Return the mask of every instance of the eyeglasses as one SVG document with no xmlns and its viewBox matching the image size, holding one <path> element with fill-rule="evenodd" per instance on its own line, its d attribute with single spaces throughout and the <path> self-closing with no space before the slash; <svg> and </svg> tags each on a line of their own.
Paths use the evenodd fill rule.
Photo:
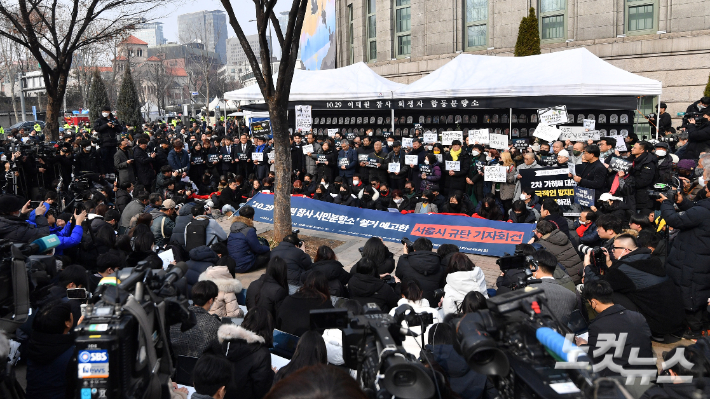
<svg viewBox="0 0 710 399">
<path fill-rule="evenodd" d="M 613 247 L 613 250 L 628 250 L 628 248 L 622 247 Z"/>
</svg>

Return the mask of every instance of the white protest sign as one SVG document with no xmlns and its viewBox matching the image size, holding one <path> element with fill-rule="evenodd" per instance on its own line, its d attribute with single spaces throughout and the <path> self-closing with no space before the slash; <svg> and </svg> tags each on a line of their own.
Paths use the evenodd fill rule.
<svg viewBox="0 0 710 399">
<path fill-rule="evenodd" d="M 437 162 L 442 163 L 443 161 L 443 154 L 439 153 L 440 154 L 434 154 L 437 159 Z"/>
<path fill-rule="evenodd" d="M 594 119 L 583 119 L 583 127 L 586 132 L 595 130 L 595 126 L 596 122 Z"/>
<path fill-rule="evenodd" d="M 336 128 L 334 129 L 328 129 L 328 136 L 331 137 L 335 137 L 336 133 L 340 130 Z"/>
<path fill-rule="evenodd" d="M 568 118 L 567 115 L 566 106 L 564 105 L 542 109 L 537 110 L 539 123 L 545 125 L 557 125 L 563 123 L 567 123 Z"/>
<path fill-rule="evenodd" d="M 446 170 L 449 171 L 460 171 L 460 161 L 447 161 L 445 162 L 446 166 Z"/>
<path fill-rule="evenodd" d="M 405 163 L 408 165 L 414 165 L 418 164 L 418 156 L 416 155 L 405 155 Z"/>
<path fill-rule="evenodd" d="M 296 105 L 295 107 L 296 131 L 299 132 L 310 131 L 312 126 L 312 120 L 311 105 Z"/>
<path fill-rule="evenodd" d="M 314 148 L 312 144 L 310 144 L 302 146 L 303 153 L 305 154 L 312 153 L 314 152 Z"/>
<path fill-rule="evenodd" d="M 163 269 L 166 270 L 170 267 L 170 263 L 174 261 L 174 255 L 172 249 L 168 249 L 168 250 L 162 252 L 157 255 L 160 257 L 163 262 Z"/>
<path fill-rule="evenodd" d="M 558 139 L 561 134 L 560 130 L 553 126 L 547 125 L 540 123 L 536 128 L 533 136 L 537 137 L 550 143 Z"/>
<path fill-rule="evenodd" d="M 275 156 L 275 152 L 269 152 L 267 155 L 268 159 L 270 160 L 274 160 Z"/>
<path fill-rule="evenodd" d="M 620 152 L 624 152 L 628 151 L 625 140 L 625 137 L 620 135 L 615 135 L 613 136 L 607 136 L 614 138 L 616 141 L 616 145 L 615 150 L 617 150 Z"/>
<path fill-rule="evenodd" d="M 462 145 L 464 141 L 463 136 L 463 132 L 461 131 L 444 131 L 446 132 L 442 132 L 442 144 L 446 146 L 447 145 L 452 145 L 453 140 L 458 140 L 462 142 Z"/>
<path fill-rule="evenodd" d="M 573 126 L 560 126 L 559 129 L 561 133 L 558 140 L 583 141 L 590 140 L 599 140 L 600 135 L 599 131 L 591 130 L 589 131 L 585 130 L 585 127 Z"/>
<path fill-rule="evenodd" d="M 412 148 L 413 146 L 413 138 L 402 138 L 401 143 L 402 143 L 402 147 L 407 148 Z"/>
<path fill-rule="evenodd" d="M 471 143 L 472 141 L 479 144 L 485 145 L 489 144 L 489 133 L 488 129 L 475 129 L 469 131 L 469 142 Z"/>
<path fill-rule="evenodd" d="M 575 164 L 569 163 L 568 164 L 568 170 L 571 175 L 576 176 Z"/>
<path fill-rule="evenodd" d="M 425 132 L 423 135 L 423 139 L 424 143 L 436 143 L 438 138 L 437 135 L 437 133 L 429 132 Z"/>
<path fill-rule="evenodd" d="M 400 171 L 400 163 L 396 162 L 390 162 L 392 163 L 388 163 L 388 172 L 391 173 L 399 173 Z"/>
<path fill-rule="evenodd" d="M 502 166 L 484 166 L 484 181 L 497 182 L 506 182 L 506 167 Z"/>
<path fill-rule="evenodd" d="M 508 150 L 508 136 L 503 134 L 490 134 L 490 142 L 489 146 L 494 149 Z"/>
<path fill-rule="evenodd" d="M 260 162 L 263 161 L 264 152 L 252 152 L 252 160 Z"/>
</svg>

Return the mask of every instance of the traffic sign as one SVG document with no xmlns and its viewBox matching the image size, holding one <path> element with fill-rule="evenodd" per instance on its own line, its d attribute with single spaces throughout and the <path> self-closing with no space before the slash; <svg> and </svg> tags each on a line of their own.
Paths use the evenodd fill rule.
<svg viewBox="0 0 710 399">
<path fill-rule="evenodd" d="M 194 96 L 198 96 L 199 94 L 199 92 L 191 92 L 191 95 Z"/>
</svg>

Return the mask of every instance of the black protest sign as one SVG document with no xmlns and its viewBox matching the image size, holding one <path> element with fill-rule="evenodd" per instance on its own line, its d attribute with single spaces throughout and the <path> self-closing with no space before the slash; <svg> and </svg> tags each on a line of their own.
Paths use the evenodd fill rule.
<svg viewBox="0 0 710 399">
<path fill-rule="evenodd" d="M 610 171 L 622 171 L 626 173 L 628 173 L 632 163 L 629 161 L 619 157 L 612 157 L 610 161 L 609 168 Z"/>
<path fill-rule="evenodd" d="M 542 198 L 552 198 L 556 200 L 559 205 L 572 205 L 574 198 L 576 184 L 573 179 L 568 176 L 568 168 L 548 168 L 528 169 L 524 169 L 519 172 L 522 177 L 520 180 L 522 189 L 528 188 L 532 189 L 536 195 Z"/>
<path fill-rule="evenodd" d="M 520 138 L 516 139 L 512 139 L 512 143 L 514 147 L 520 150 L 524 150 L 528 148 L 529 144 L 529 139 L 525 138 Z"/>
<path fill-rule="evenodd" d="M 432 170 L 431 165 L 421 164 L 420 163 L 419 168 L 420 172 L 428 174 L 432 174 Z"/>
<path fill-rule="evenodd" d="M 551 166 L 556 165 L 557 161 L 557 157 L 553 155 L 551 156 L 540 156 L 540 159 L 538 160 L 538 164 L 542 166 Z"/>
<path fill-rule="evenodd" d="M 579 204 L 585 207 L 590 207 L 594 205 L 595 201 L 595 190 L 588 188 L 583 188 L 578 186 L 574 188 L 574 202 Z"/>
</svg>

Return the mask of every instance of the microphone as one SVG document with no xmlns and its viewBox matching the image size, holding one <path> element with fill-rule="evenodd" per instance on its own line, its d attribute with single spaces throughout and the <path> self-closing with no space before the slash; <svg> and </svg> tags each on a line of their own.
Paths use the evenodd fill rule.
<svg viewBox="0 0 710 399">
<path fill-rule="evenodd" d="M 163 286 L 169 285 L 182 278 L 186 273 L 188 269 L 188 265 L 184 262 L 179 262 L 170 269 L 167 273 L 165 277 L 163 282 Z"/>
<path fill-rule="evenodd" d="M 44 253 L 60 245 L 60 241 L 56 235 L 52 234 L 41 238 L 34 241 L 22 249 L 22 252 L 28 255 L 39 254 Z"/>
</svg>

